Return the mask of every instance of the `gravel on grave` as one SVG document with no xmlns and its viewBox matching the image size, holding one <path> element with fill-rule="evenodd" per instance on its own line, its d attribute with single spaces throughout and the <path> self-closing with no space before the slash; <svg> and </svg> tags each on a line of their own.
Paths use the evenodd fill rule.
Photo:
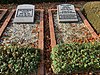
<svg viewBox="0 0 100 75">
<path fill-rule="evenodd" d="M 77 40 L 81 40 L 81 42 L 85 41 L 87 39 L 92 38 L 92 36 L 88 29 L 86 28 L 83 22 L 78 13 L 77 12 L 78 20 L 80 20 L 76 23 L 59 23 L 57 19 L 57 15 L 54 11 L 53 15 L 54 27 L 56 40 L 58 45 L 60 43 L 65 43 L 76 42 Z"/>
<path fill-rule="evenodd" d="M 24 45 L 29 45 L 29 44 L 35 47 L 36 48 L 38 48 L 38 44 L 39 34 L 39 23 L 40 19 L 39 18 L 39 14 L 35 15 L 38 17 L 35 17 L 35 23 L 33 24 L 15 24 L 11 23 L 13 22 L 13 18 L 12 21 L 9 25 L 8 25 L 3 34 L 0 40 L 0 45 L 7 45 L 11 44 Z"/>
</svg>

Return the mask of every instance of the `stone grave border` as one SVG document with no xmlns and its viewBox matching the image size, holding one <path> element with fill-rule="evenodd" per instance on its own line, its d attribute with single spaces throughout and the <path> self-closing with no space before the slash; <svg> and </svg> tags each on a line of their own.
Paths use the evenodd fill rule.
<svg viewBox="0 0 100 75">
<path fill-rule="evenodd" d="M 0 9 L 0 11 L 4 11 L 0 14 L 0 22 L 1 20 L 7 12 L 8 9 Z"/>
<path fill-rule="evenodd" d="M 38 75 L 44 75 L 44 23 L 43 19 L 44 15 L 43 16 L 44 12 L 44 9 L 35 9 L 36 11 L 40 11 L 40 21 L 39 34 L 39 41 L 38 48 L 42 50 L 40 51 L 41 53 L 41 60 L 38 70 Z M 11 19 L 15 12 L 15 9 L 12 9 L 11 11 L 2 25 L 2 27 L 0 29 L 0 38 L 1 38 L 4 31 L 11 20 Z"/>
<path fill-rule="evenodd" d="M 0 37 L 1 37 L 4 31 L 11 19 L 15 11 L 15 9 L 13 9 L 7 17 L 2 25 L 0 29 Z"/>
<path fill-rule="evenodd" d="M 49 19 L 49 25 L 50 31 L 51 45 L 52 49 L 56 44 L 56 40 L 54 30 L 53 20 L 52 11 L 57 11 L 57 9 L 48 9 Z M 78 13 L 83 21 L 83 22 L 90 32 L 93 38 L 99 38 L 99 37 L 93 29 L 87 20 L 81 12 L 79 8 L 75 8 L 75 9 Z"/>
<path fill-rule="evenodd" d="M 56 40 L 54 30 L 53 20 L 52 11 L 57 11 L 57 9 L 48 9 L 49 18 L 49 22 L 50 34 L 51 43 L 51 47 L 52 49 L 55 45 L 56 47 Z M 79 8 L 75 8 L 75 9 L 78 13 L 83 21 L 83 22 L 90 32 L 93 38 L 99 38 L 99 34 L 98 36 L 91 26 L 87 20 L 81 12 Z M 76 73 L 71 74 L 74 75 L 81 75 L 79 74 L 86 75 L 91 75 L 93 73 L 91 72 L 78 72 Z M 97 74 L 100 75 L 100 71 L 96 71 Z"/>
</svg>

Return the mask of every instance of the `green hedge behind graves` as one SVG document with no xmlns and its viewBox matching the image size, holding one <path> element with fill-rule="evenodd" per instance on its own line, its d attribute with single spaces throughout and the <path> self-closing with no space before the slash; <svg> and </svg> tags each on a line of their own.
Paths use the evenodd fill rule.
<svg viewBox="0 0 100 75">
<path fill-rule="evenodd" d="M 60 44 L 56 46 L 53 48 L 51 53 L 52 65 L 51 64 L 52 69 L 55 74 L 66 73 L 81 72 L 89 71 L 93 71 L 100 70 L 100 43 L 96 42 L 92 43 L 81 43 L 83 44 L 78 43 L 62 44 Z"/>
<path fill-rule="evenodd" d="M 100 1 L 96 2 L 90 2 L 86 3 L 83 7 L 83 10 L 82 10 L 84 14 L 87 18 L 88 20 L 96 31 L 98 33 L 100 33 Z"/>
<path fill-rule="evenodd" d="M 38 49 L 36 49 L 30 46 L 26 46 L 22 47 L 18 46 L 0 46 L 0 75 L 25 75 L 31 73 L 31 72 L 36 73 L 37 73 L 38 65 L 39 67 L 40 57 L 40 50 Z"/>
</svg>

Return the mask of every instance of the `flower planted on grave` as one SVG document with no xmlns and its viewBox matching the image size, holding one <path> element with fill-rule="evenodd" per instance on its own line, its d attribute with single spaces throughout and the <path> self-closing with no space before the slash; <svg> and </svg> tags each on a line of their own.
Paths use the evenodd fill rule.
<svg viewBox="0 0 100 75">
<path fill-rule="evenodd" d="M 62 44 L 60 44 L 56 46 L 53 48 L 51 53 L 52 65 L 51 64 L 52 69 L 55 74 L 70 73 L 77 72 L 75 73 L 80 72 L 86 72 L 90 71 L 95 72 L 96 70 L 100 70 L 100 43 L 98 42 L 93 42 L 95 43 L 91 42 L 93 43 L 81 43 L 83 44 L 78 43 Z"/>
<path fill-rule="evenodd" d="M 38 49 L 36 49 L 30 46 L 25 46 L 19 47 L 21 46 L 14 46 L 10 45 L 8 46 L 0 46 L 0 51 L 1 49 L 0 54 L 0 75 L 25 75 L 31 73 L 32 73 L 36 74 L 37 72 L 38 67 L 40 60 L 40 50 Z"/>
</svg>

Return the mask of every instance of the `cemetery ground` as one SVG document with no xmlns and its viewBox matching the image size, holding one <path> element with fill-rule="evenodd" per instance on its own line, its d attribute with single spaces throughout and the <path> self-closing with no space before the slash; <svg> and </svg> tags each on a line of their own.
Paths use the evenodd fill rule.
<svg viewBox="0 0 100 75">
<path fill-rule="evenodd" d="M 44 35 L 43 30 L 43 9 L 39 10 L 41 9 L 37 9 L 35 10 L 36 14 L 35 12 L 34 24 L 13 24 L 14 19 L 15 9 L 11 9 L 13 10 L 7 12 L 10 14 L 4 16 L 6 17 L 6 18 L 2 24 L 1 22 L 0 33 L 0 49 L 4 49 L 6 47 L 7 52 L 6 57 L 7 60 L 5 61 L 5 56 L 2 56 L 2 54 L 5 54 L 2 50 L 1 55 L 1 63 L 4 63 L 0 65 L 4 65 L 5 62 L 5 68 L 1 69 L 2 71 L 2 73 L 0 73 L 1 74 L 19 74 L 17 75 L 24 74 L 31 74 L 31 70 L 33 75 L 39 74 L 38 75 L 42 74 L 43 75 L 44 67 L 43 68 L 44 64 L 42 63 L 43 61 L 43 48 L 44 48 L 43 46 L 44 42 L 43 37 L 44 39 L 43 33 Z M 14 51 L 10 50 L 9 52 L 8 50 L 9 48 L 13 48 Z M 30 51 L 34 51 L 32 52 L 25 52 L 28 51 L 29 51 L 30 48 Z M 26 69 L 23 65 L 26 65 L 27 67 Z M 26 44 L 28 46 L 25 48 Z M 41 57 L 40 59 L 40 55 L 41 53 Z M 31 48 L 34 47 L 34 49 Z M 27 47 L 27 50 L 24 50 L 26 49 Z M 21 51 L 18 50 L 22 49 L 21 50 Z M 19 65 L 20 65 L 19 68 L 18 65 Z M 22 66 L 23 68 L 23 69 L 21 68 Z M 33 53 L 35 54 L 30 54 Z M 14 66 L 16 66 L 17 64 L 17 67 Z M 23 49 L 24 51 L 22 51 Z M 10 51 L 10 55 L 9 53 Z M 10 64 L 10 68 L 9 66 Z M 14 54 L 16 55 L 13 55 Z M 16 61 L 13 61 L 14 60 Z M 40 61 L 41 60 L 41 63 Z M 33 61 L 35 62 L 32 62 Z M 35 67 L 32 67 L 33 66 Z"/>
<path fill-rule="evenodd" d="M 85 41 L 86 42 L 91 41 L 93 44 L 94 40 L 95 40 L 99 41 L 100 40 L 96 38 L 96 40 L 92 35 L 88 28 L 87 28 L 82 20 L 83 19 L 78 16 L 79 20 L 80 19 L 78 23 L 64 23 L 58 24 L 57 17 L 56 15 L 57 15 L 56 11 L 58 10 L 55 10 L 56 9 L 58 4 L 64 4 L 62 3 L 39 3 L 35 4 L 34 2 L 34 5 L 36 5 L 36 9 L 42 9 L 40 10 L 44 9 L 43 13 L 44 13 L 43 15 L 44 19 L 43 17 L 44 28 L 43 26 L 44 30 L 44 34 L 43 32 L 44 38 L 44 42 L 42 41 L 44 44 L 44 49 L 42 46 L 43 51 L 40 53 L 43 53 L 44 58 L 42 62 L 43 65 L 41 66 L 44 66 L 44 69 L 42 68 L 39 70 L 43 69 L 45 75 L 56 75 L 53 72 L 52 68 L 51 67 L 51 58 L 52 46 L 53 44 L 66 43 L 75 42 L 79 42 L 81 43 Z M 9 16 L 8 12 L 9 14 L 10 13 L 12 9 L 16 9 L 17 4 L 6 4 L 8 5 L 1 4 L 0 7 L 0 9 L 4 9 L 5 9 L 4 12 L 5 11 L 3 15 L 6 13 L 7 13 L 3 18 L 0 16 L 0 18 L 1 19 L 2 18 L 2 20 L 0 20 L 1 22 L 0 23 L 0 28 L 2 27 L 4 20 Z M 38 27 L 37 25 L 39 25 L 40 21 L 39 22 L 40 18 L 40 13 L 37 11 L 35 14 L 35 19 L 36 17 L 34 28 L 35 28 L 33 33 L 34 35 L 34 31 L 36 36 L 35 39 L 37 39 L 32 41 L 36 41 L 34 45 L 34 47 L 38 48 L 37 43 L 38 45 L 37 41 L 39 40 L 39 32 L 37 32 L 39 28 Z M 2 39 L 9 37 L 12 37 L 9 35 L 13 34 L 11 32 L 12 29 L 19 27 L 16 25 L 12 26 L 12 21 L 14 16 L 15 15 L 12 15 L 13 17 L 10 19 L 6 21 L 10 21 L 9 20 L 11 21 L 7 24 L 10 24 L 5 30 L 2 36 L 5 36 L 0 38 Z M 81 11 L 81 9 L 86 2 L 82 1 L 84 2 L 68 2 L 75 5 L 75 7 L 79 8 Z M 83 73 L 83 75 L 91 75 L 94 73 L 90 72 L 87 72 Z M 22 44 L 26 43 L 27 45 L 27 41 L 23 40 L 20 39 L 21 42 L 18 42 Z M 26 33 L 27 31 L 28 33 L 28 31 L 27 27 L 32 28 L 27 25 L 25 25 L 21 26 L 27 29 Z M 80 72 L 76 72 L 78 73 L 73 73 L 73 75 L 82 75 L 82 73 Z M 53 29 L 55 30 L 49 29 L 51 28 L 50 25 L 52 26 L 53 23 L 54 25 Z M 9 39 L 12 39 L 10 38 L 4 41 L 9 43 Z M 96 72 L 98 73 L 95 73 L 95 75 L 100 75 L 100 73 Z M 16 38 L 15 37 L 13 41 L 15 41 L 18 39 Z M 0 15 L 3 11 L 2 11 L 0 10 Z M 65 74 L 58 74 L 61 75 L 67 75 Z M 66 34 L 66 28 L 68 32 Z M 22 30 L 23 33 L 26 30 Z M 53 39 L 56 42 L 52 42 Z M 54 10 L 48 10 L 50 9 L 54 9 Z M 52 14 L 52 18 L 50 15 L 50 14 Z M 56 36 L 51 36 L 53 34 Z M 20 30 L 18 29 L 20 28 L 16 29 L 16 30 Z M 20 35 L 16 35 L 17 37 Z M 7 8 L 8 10 L 8 11 L 6 10 Z M 52 22 L 49 21 L 53 20 L 52 21 Z M 5 24 L 7 25 L 6 22 Z M 49 18 L 51 17 L 51 19 Z M 0 30 L 1 32 L 1 28 Z M 30 35 L 29 37 L 31 37 Z M 42 37 L 43 40 L 43 36 Z M 66 38 L 67 36 L 67 40 Z M 64 3 L 65 5 L 65 2 Z M 58 28 L 57 26 L 58 25 Z M 69 26 L 66 26 L 67 25 Z M 8 37 L 5 37 L 6 36 Z M 34 36 L 33 37 L 34 39 Z M 41 37 L 40 38 L 41 40 Z M 79 39 L 80 38 L 82 39 Z M 68 42 L 65 42 L 66 41 Z"/>
</svg>

